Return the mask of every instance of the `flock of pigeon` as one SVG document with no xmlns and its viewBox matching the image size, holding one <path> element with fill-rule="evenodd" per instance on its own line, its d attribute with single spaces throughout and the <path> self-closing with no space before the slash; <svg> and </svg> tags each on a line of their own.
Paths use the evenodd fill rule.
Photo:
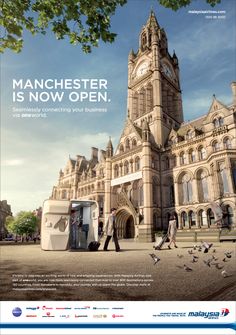
<svg viewBox="0 0 236 335">
<path fill-rule="evenodd" d="M 191 261 L 189 261 L 193 264 L 196 263 L 201 260 L 200 259 L 201 252 L 205 253 L 209 253 L 210 250 L 211 252 L 211 256 L 207 259 L 203 259 L 203 263 L 208 267 L 210 268 L 214 267 L 218 270 L 222 270 L 221 275 L 225 278 L 232 276 L 232 275 L 227 272 L 224 268 L 226 262 L 229 262 L 232 258 L 232 251 L 230 252 L 228 251 L 224 252 L 224 258 L 219 260 L 219 257 L 216 257 L 216 249 L 212 249 L 213 243 L 201 242 L 201 245 L 194 245 L 189 251 L 188 249 L 188 253 L 191 257 Z M 178 268 L 183 269 L 188 272 L 192 272 L 193 270 L 193 266 L 189 266 L 185 264 L 181 265 L 177 265 Z M 161 259 L 156 255 L 157 254 L 152 253 L 150 254 L 149 254 L 153 260 L 155 266 Z M 177 254 L 177 257 L 180 259 L 184 258 L 184 254 Z"/>
</svg>

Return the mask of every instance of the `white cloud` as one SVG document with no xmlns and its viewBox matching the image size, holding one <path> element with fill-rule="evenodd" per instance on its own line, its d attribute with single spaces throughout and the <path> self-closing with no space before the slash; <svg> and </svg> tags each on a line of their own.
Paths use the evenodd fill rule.
<svg viewBox="0 0 236 335">
<path fill-rule="evenodd" d="M 3 160 L 1 164 L 2 166 L 6 166 L 11 167 L 12 165 L 12 167 L 16 166 L 20 166 L 24 164 L 24 160 L 20 159 L 6 159 L 8 160 Z"/>
</svg>

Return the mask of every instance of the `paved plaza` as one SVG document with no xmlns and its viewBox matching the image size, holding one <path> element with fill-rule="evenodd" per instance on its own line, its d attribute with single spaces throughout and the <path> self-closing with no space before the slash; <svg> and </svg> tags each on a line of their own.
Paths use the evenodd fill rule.
<svg viewBox="0 0 236 335">
<path fill-rule="evenodd" d="M 179 300 L 236 300 L 236 244 L 231 242 L 215 243 L 208 253 L 201 251 L 193 250 L 193 242 L 178 242 L 178 248 L 169 250 L 166 244 L 161 251 L 153 251 L 153 243 L 138 243 L 127 240 L 120 240 L 122 251 L 117 253 L 114 250 L 114 243 L 109 243 L 110 251 L 104 252 L 101 247 L 97 252 L 81 251 L 42 251 L 39 244 L 17 244 L 13 243 L 1 244 L 1 287 L 0 292 L 2 300 L 149 300 L 172 301 Z M 160 258 L 156 265 L 150 255 L 152 252 Z M 225 252 L 232 252 L 231 258 L 225 257 Z M 184 264 L 191 268 L 189 272 L 184 269 Z M 214 256 L 215 260 L 211 261 L 210 266 L 206 263 Z M 193 256 L 198 257 L 196 262 L 192 263 Z M 222 270 L 226 270 L 226 279 L 222 274 Z M 214 263 L 218 263 L 219 270 Z M 189 254 L 192 250 L 193 254 Z"/>
</svg>

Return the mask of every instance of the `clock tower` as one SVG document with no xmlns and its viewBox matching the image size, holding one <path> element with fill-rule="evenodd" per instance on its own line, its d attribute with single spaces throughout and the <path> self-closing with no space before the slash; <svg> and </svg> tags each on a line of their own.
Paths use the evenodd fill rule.
<svg viewBox="0 0 236 335">
<path fill-rule="evenodd" d="M 144 122 L 148 123 L 152 136 L 156 144 L 164 146 L 172 128 L 177 129 L 183 121 L 182 102 L 180 85 L 179 80 L 179 70 L 178 59 L 174 51 L 173 56 L 169 55 L 167 38 L 164 30 L 159 25 L 153 11 L 152 10 L 145 26 L 143 26 L 139 36 L 139 48 L 136 54 L 132 49 L 129 55 L 128 66 L 128 115 L 135 125 L 143 128 Z"/>
</svg>

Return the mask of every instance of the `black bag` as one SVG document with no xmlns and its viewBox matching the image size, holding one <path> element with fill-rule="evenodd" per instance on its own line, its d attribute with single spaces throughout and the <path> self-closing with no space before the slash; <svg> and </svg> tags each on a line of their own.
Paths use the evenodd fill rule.
<svg viewBox="0 0 236 335">
<path fill-rule="evenodd" d="M 96 241 L 93 241 L 89 243 L 88 247 L 89 251 L 97 251 L 100 245 L 100 243 Z"/>
</svg>

